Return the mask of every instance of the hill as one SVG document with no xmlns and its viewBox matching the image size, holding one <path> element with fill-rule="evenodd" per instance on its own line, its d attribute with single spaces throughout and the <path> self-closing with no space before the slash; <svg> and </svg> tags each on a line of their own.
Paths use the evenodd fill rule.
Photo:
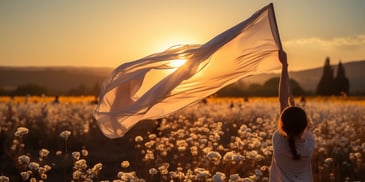
<svg viewBox="0 0 365 182">
<path fill-rule="evenodd" d="M 355 61 L 343 63 L 344 69 L 345 67 L 346 75 L 350 82 L 350 94 L 354 94 L 365 93 L 365 86 L 364 82 L 365 76 L 365 60 L 360 61 Z M 296 80 L 305 91 L 315 92 L 318 83 L 322 75 L 323 71 L 323 67 L 316 68 L 298 71 L 293 71 L 289 73 L 290 78 Z M 273 77 L 279 77 L 279 74 L 261 74 L 263 75 L 252 76 L 241 80 L 239 84 L 246 86 L 253 83 L 263 84 L 264 82 Z M 337 64 L 332 66 L 336 75 L 337 72 Z"/>
<path fill-rule="evenodd" d="M 53 93 L 63 93 L 75 88 L 82 86 L 89 89 L 93 88 L 96 84 L 100 85 L 105 78 L 112 72 L 112 68 L 102 68 L 80 67 L 0 67 L 0 88 L 3 88 L 9 90 L 13 89 L 20 85 L 33 84 L 39 85 L 47 88 Z"/>
<path fill-rule="evenodd" d="M 71 89 L 83 86 L 90 89 L 94 87 L 97 83 L 100 85 L 105 78 L 112 72 L 113 68 L 72 67 L 0 67 L 0 88 L 9 89 L 13 89 L 20 85 L 31 84 L 35 84 L 43 86 L 47 88 L 54 93 L 64 93 Z M 342 64 L 345 68 L 346 74 L 350 81 L 350 94 L 359 93 L 365 93 L 365 86 L 364 82 L 365 74 L 365 60 L 361 61 L 355 61 Z M 320 66 L 319 68 L 290 72 L 290 78 L 295 80 L 307 91 L 314 92 L 324 69 Z M 278 77 L 280 74 L 262 74 L 264 75 L 253 76 L 243 79 L 239 82 L 246 86 L 253 83 L 261 84 L 273 77 Z M 332 66 L 336 73 L 337 69 L 337 65 Z"/>
</svg>

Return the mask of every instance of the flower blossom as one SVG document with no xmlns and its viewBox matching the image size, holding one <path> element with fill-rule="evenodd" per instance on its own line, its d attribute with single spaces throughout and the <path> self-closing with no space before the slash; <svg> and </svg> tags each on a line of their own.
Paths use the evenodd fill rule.
<svg viewBox="0 0 365 182">
<path fill-rule="evenodd" d="M 48 152 L 50 151 L 46 149 L 42 149 L 39 151 L 39 155 L 42 159 L 43 158 L 47 157 L 50 152 Z"/>
<path fill-rule="evenodd" d="M 213 151 L 212 151 L 207 154 L 207 158 L 212 162 L 215 163 L 219 163 L 219 162 L 222 157 L 219 152 Z"/>
<path fill-rule="evenodd" d="M 38 170 L 39 166 L 40 167 L 39 163 L 35 162 L 30 162 L 28 166 L 29 169 L 34 171 Z"/>
<path fill-rule="evenodd" d="M 130 165 L 129 161 L 122 161 L 121 163 L 121 167 L 124 168 L 128 168 Z"/>
<path fill-rule="evenodd" d="M 79 160 L 81 155 L 80 156 L 80 152 L 72 152 L 72 155 L 75 160 Z"/>
<path fill-rule="evenodd" d="M 66 141 L 68 139 L 71 134 L 71 132 L 67 130 L 63 131 L 60 133 L 60 137 L 65 139 Z"/>
<path fill-rule="evenodd" d="M 18 127 L 14 135 L 18 137 L 21 137 L 29 133 L 29 129 L 24 127 Z"/>
<path fill-rule="evenodd" d="M 213 182 L 225 182 L 226 176 L 224 173 L 220 172 L 216 172 L 215 176 L 214 174 L 213 176 L 213 180 L 212 178 Z"/>
<path fill-rule="evenodd" d="M 30 157 L 26 155 L 22 155 L 18 157 L 18 163 L 21 164 L 29 164 L 30 160 Z"/>
</svg>

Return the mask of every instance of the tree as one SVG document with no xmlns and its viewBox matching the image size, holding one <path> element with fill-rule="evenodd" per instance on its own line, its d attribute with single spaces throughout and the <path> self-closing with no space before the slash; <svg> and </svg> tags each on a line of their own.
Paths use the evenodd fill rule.
<svg viewBox="0 0 365 182">
<path fill-rule="evenodd" d="M 27 84 L 25 85 L 21 85 L 16 88 L 12 93 L 12 95 L 22 96 L 29 95 L 35 95 L 39 96 L 45 94 L 49 93 L 48 92 L 47 88 L 43 87 L 39 85 L 33 84 Z"/>
<path fill-rule="evenodd" d="M 223 88 L 217 92 L 217 96 L 220 97 L 242 97 L 244 95 L 242 87 L 241 89 L 238 84 L 232 83 L 234 84 L 231 84 Z"/>
<path fill-rule="evenodd" d="M 325 61 L 325 64 L 323 68 L 323 73 L 321 78 L 317 86 L 316 93 L 318 95 L 326 96 L 335 94 L 334 93 L 334 74 L 330 64 L 330 59 L 328 56 Z"/>
<path fill-rule="evenodd" d="M 278 87 L 280 80 L 279 76 L 274 78 L 272 78 L 265 82 L 263 86 L 262 87 L 264 96 L 277 96 L 278 94 Z M 290 79 L 289 82 L 291 89 L 293 95 L 305 95 L 305 91 L 304 90 L 296 80 L 292 79 Z"/>
<path fill-rule="evenodd" d="M 349 80 L 346 76 L 345 74 L 345 70 L 340 60 L 338 67 L 337 72 L 337 74 L 335 80 L 335 94 L 338 95 L 342 95 L 344 94 L 348 95 L 349 93 Z"/>
<path fill-rule="evenodd" d="M 337 74 L 335 78 L 334 77 L 333 69 L 331 68 L 330 61 L 329 57 L 327 57 L 325 63 L 322 76 L 317 86 L 316 94 L 319 95 L 325 96 L 334 95 L 348 95 L 349 91 L 349 80 L 346 76 L 345 74 L 345 70 L 340 60 L 337 70 Z"/>
</svg>

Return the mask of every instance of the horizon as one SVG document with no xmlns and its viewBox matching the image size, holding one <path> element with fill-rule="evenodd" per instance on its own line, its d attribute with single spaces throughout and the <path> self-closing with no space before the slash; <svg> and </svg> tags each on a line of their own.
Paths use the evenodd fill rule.
<svg viewBox="0 0 365 182">
<path fill-rule="evenodd" d="M 281 39 L 284 49 L 288 53 L 289 70 L 303 70 L 322 66 L 327 56 L 334 63 L 341 61 L 345 63 L 354 60 L 365 60 L 365 25 L 362 21 L 365 17 L 365 13 L 362 9 L 365 5 L 365 1 L 346 1 L 336 0 L 332 1 L 330 6 L 325 2 L 310 0 L 311 1 L 292 2 L 288 0 L 260 1 L 261 2 L 250 0 L 246 1 L 234 0 L 229 3 L 222 1 L 215 1 L 208 4 L 204 1 L 196 1 L 172 2 L 164 0 L 150 1 L 113 1 L 103 2 L 90 0 L 86 2 L 65 0 L 66 1 L 0 1 L 0 23 L 4 26 L 0 31 L 1 42 L 0 47 L 0 54 L 1 66 L 52 67 L 64 66 L 81 67 L 110 67 L 114 68 L 124 63 L 136 60 L 178 44 L 203 44 L 220 33 L 240 22 L 245 20 L 258 10 L 272 2 L 274 6 Z"/>
<path fill-rule="evenodd" d="M 42 66 L 44 65 L 39 66 L 29 65 L 30 66 L 25 65 L 19 66 L 16 65 L 14 66 L 0 65 L 0 69 L 7 68 L 21 69 L 25 68 L 34 69 L 55 69 L 59 68 L 72 69 L 74 68 L 75 69 L 83 68 L 88 69 L 115 69 L 114 67 L 108 66 L 110 67 L 104 66 L 89 66 L 67 65 L 50 65 Z M 324 60 L 322 65 L 321 65 L 314 67 L 307 68 L 295 70 L 289 70 L 289 72 L 296 72 L 305 71 L 322 68 L 324 66 L 325 60 Z M 343 65 L 354 63 L 363 62 L 365 63 L 365 59 L 361 60 L 354 60 L 346 62 L 342 62 Z M 330 61 L 330 65 L 333 66 L 337 66 L 339 63 L 339 61 L 335 63 L 331 60 Z"/>
</svg>

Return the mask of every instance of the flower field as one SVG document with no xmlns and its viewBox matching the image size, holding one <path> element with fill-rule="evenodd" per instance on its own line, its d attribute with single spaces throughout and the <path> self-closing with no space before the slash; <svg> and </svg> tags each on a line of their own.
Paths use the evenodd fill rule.
<svg viewBox="0 0 365 182">
<path fill-rule="evenodd" d="M 276 128 L 279 111 L 278 98 L 250 98 L 248 102 L 241 99 L 219 99 L 209 98 L 207 103 L 196 103 L 159 120 L 146 120 L 139 123 L 121 139 L 107 139 L 100 132 L 92 115 L 95 105 L 91 103 L 93 98 L 82 98 L 61 98 L 59 104 L 53 104 L 51 98 L 31 98 L 26 101 L 22 98 L 9 99 L 0 97 L 0 140 L 1 144 L 0 163 L 0 181 L 164 181 L 268 181 L 272 152 L 271 135 Z M 365 181 L 365 107 L 364 99 L 349 98 L 308 98 L 304 106 L 310 120 L 310 128 L 317 141 L 312 162 L 314 181 Z"/>
</svg>

